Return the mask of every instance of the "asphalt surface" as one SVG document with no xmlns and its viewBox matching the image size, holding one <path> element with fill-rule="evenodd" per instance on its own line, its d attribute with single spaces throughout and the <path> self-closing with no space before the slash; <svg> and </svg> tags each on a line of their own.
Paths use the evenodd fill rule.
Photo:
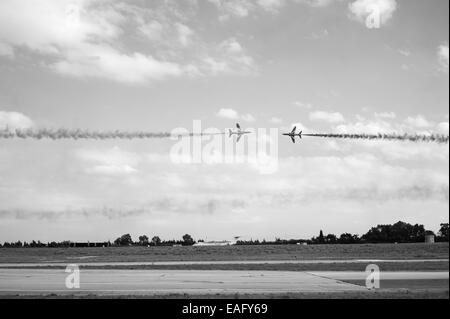
<svg viewBox="0 0 450 319">
<path fill-rule="evenodd" d="M 367 274 L 355 272 L 293 272 L 271 271 L 222 271 L 204 270 L 200 271 L 178 270 L 92 270 L 82 269 L 80 273 L 80 289 L 67 289 L 66 284 L 66 279 L 70 274 L 58 269 L 0 269 L 0 295 L 40 295 L 51 294 L 62 295 L 91 294 L 99 296 L 119 295 L 124 296 L 179 294 L 218 294 L 293 293 L 315 293 L 368 292 L 367 288 L 362 285 Z M 440 287 L 448 289 L 449 272 L 383 272 L 381 277 L 382 283 L 387 282 L 402 282 L 404 286 L 414 287 L 418 281 L 422 283 L 421 287 L 426 288 L 428 282 L 438 282 Z"/>
</svg>

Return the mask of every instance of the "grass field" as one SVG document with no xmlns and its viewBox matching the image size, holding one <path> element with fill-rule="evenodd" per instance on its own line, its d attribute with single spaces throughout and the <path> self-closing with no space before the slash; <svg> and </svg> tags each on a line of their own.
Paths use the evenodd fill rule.
<svg viewBox="0 0 450 319">
<path fill-rule="evenodd" d="M 134 270 L 215 270 L 258 271 L 364 271 L 369 263 L 362 263 L 335 263 L 319 264 L 315 263 L 297 264 L 289 264 L 285 263 L 277 264 L 223 264 L 201 265 L 137 265 L 133 266 L 125 265 L 97 266 L 98 265 L 84 266 L 80 266 L 80 269 L 103 269 L 107 270 L 111 269 Z M 449 261 L 445 262 L 408 262 L 390 263 L 376 262 L 382 271 L 445 271 L 449 269 Z M 29 267 L 21 266 L 20 269 L 32 269 L 36 268 L 45 269 L 65 269 L 65 266 L 49 266 L 40 267 Z M 18 268 L 16 267 L 2 267 L 0 263 L 0 268 Z"/>
<path fill-rule="evenodd" d="M 238 246 L 216 247 L 117 247 L 95 248 L 21 248 L 4 248 L 0 249 L 0 263 L 14 263 L 81 262 L 85 263 L 94 262 L 141 262 L 186 261 L 225 261 L 256 260 L 322 260 L 329 259 L 333 260 L 354 259 L 449 259 L 449 243 L 440 243 L 435 245 L 423 244 L 377 244 L 349 245 L 326 245 L 304 246 L 289 245 L 279 246 Z"/>
<path fill-rule="evenodd" d="M 435 290 L 434 289 L 413 291 L 406 289 L 386 289 L 379 291 L 368 291 L 363 293 L 357 292 L 343 292 L 338 294 L 334 293 L 296 293 L 274 294 L 257 293 L 253 294 L 212 294 L 204 295 L 182 294 L 164 294 L 151 296 L 151 299 L 181 299 L 185 300 L 206 299 L 241 299 L 245 300 L 258 299 L 449 299 L 449 291 Z M 55 294 L 49 294 L 45 295 L 16 295 L 2 296 L 2 299 L 149 299 L 149 295 L 117 296 L 105 295 L 101 296 L 93 294 L 81 294 L 69 296 L 63 296 Z"/>
</svg>

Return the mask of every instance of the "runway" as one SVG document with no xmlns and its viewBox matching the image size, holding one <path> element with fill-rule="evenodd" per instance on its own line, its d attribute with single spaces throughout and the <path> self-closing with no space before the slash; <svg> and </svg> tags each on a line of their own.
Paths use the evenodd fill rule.
<svg viewBox="0 0 450 319">
<path fill-rule="evenodd" d="M 330 293 L 359 292 L 363 293 L 368 291 L 364 286 L 357 284 L 365 278 L 365 273 L 345 272 L 292 272 L 270 271 L 207 271 L 171 270 L 88 270 L 82 269 L 80 273 L 80 289 L 68 289 L 65 284 L 68 274 L 62 269 L 0 269 L 0 295 L 40 295 L 53 294 L 65 296 L 69 295 L 86 294 L 101 296 L 119 295 L 124 296 L 186 294 L 202 295 L 215 294 L 250 294 L 265 293 L 269 294 L 290 293 Z M 381 281 L 410 280 L 422 280 L 427 283 L 430 279 L 439 281 L 443 287 L 448 289 L 449 272 L 435 272 L 431 273 L 419 272 L 400 272 L 396 273 L 383 273 Z M 356 283 L 345 282 L 346 279 L 355 280 Z"/>
</svg>

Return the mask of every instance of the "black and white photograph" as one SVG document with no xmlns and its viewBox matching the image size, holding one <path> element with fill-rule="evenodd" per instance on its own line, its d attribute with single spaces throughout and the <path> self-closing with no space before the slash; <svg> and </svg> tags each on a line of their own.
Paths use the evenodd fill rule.
<svg viewBox="0 0 450 319">
<path fill-rule="evenodd" d="M 278 313 L 268 301 L 342 300 L 449 299 L 449 0 L 0 0 L 0 299 L 128 299 L 176 301 L 178 306 L 168 307 L 180 318 L 264 318 Z"/>
</svg>

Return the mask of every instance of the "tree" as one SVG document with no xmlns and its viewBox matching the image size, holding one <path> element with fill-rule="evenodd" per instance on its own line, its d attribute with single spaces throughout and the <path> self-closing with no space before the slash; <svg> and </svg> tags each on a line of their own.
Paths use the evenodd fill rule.
<svg viewBox="0 0 450 319">
<path fill-rule="evenodd" d="M 425 239 L 425 234 L 426 232 L 424 226 L 419 224 L 413 225 L 406 223 L 400 221 L 393 225 L 379 225 L 373 228 L 366 234 L 361 238 L 370 243 L 391 243 L 395 242 L 402 243 L 410 243 L 423 242 Z"/>
<path fill-rule="evenodd" d="M 133 244 L 133 242 L 132 238 L 130 234 L 126 234 L 116 239 L 114 243 L 119 246 L 129 246 Z"/>
<path fill-rule="evenodd" d="M 353 235 L 349 233 L 345 233 L 341 235 L 338 241 L 342 244 L 354 244 L 359 242 L 360 240 L 358 235 Z"/>
<path fill-rule="evenodd" d="M 143 246 L 147 246 L 149 244 L 149 240 L 148 236 L 144 235 L 143 235 L 139 237 L 139 244 Z"/>
<path fill-rule="evenodd" d="M 330 234 L 326 236 L 325 241 L 326 243 L 331 244 L 336 244 L 337 242 L 337 238 L 334 234 Z"/>
<path fill-rule="evenodd" d="M 324 235 L 322 230 L 321 229 L 319 235 L 318 239 L 318 243 L 321 244 L 325 243 Z"/>
<path fill-rule="evenodd" d="M 155 246 L 157 246 L 161 245 L 161 241 L 162 242 L 160 238 L 161 237 L 155 236 L 154 236 L 151 241 L 151 244 Z"/>
<path fill-rule="evenodd" d="M 449 223 L 444 223 L 440 225 L 441 227 L 438 233 L 438 237 L 439 241 L 448 242 L 449 240 Z"/>
<path fill-rule="evenodd" d="M 190 236 L 192 235 L 187 234 L 182 237 L 183 241 L 183 244 L 187 246 L 191 246 L 195 243 L 192 237 Z"/>
</svg>

